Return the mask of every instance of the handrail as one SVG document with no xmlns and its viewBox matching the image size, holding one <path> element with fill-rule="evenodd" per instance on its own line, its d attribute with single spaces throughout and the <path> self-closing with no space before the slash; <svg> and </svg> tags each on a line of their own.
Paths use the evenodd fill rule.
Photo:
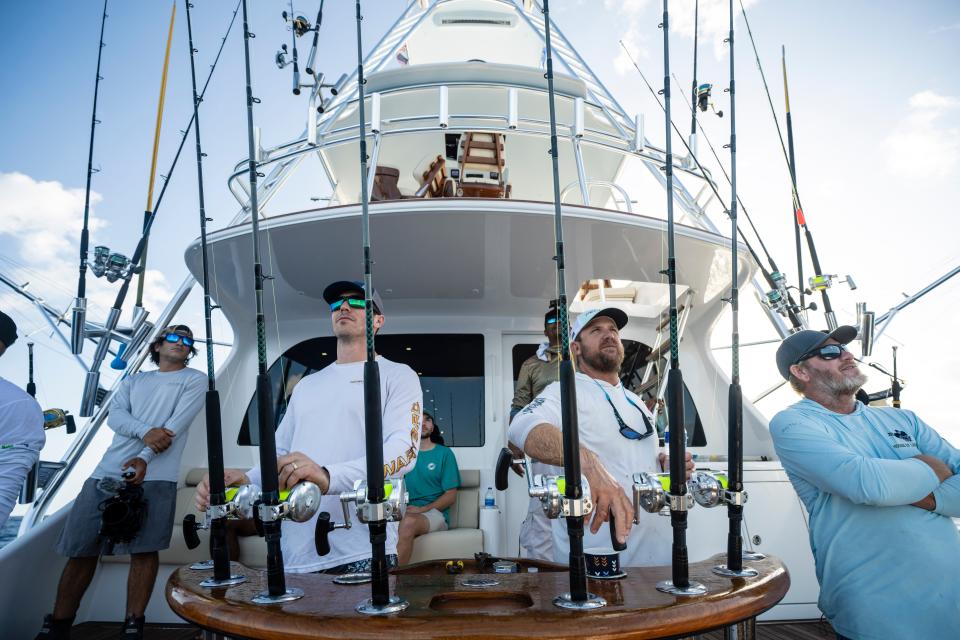
<svg viewBox="0 0 960 640">
<path fill-rule="evenodd" d="M 584 184 L 588 189 L 592 186 L 604 186 L 610 188 L 611 190 L 618 191 L 623 198 L 629 213 L 633 213 L 632 204 L 628 193 L 622 186 L 614 182 L 600 179 L 587 179 Z M 561 202 L 564 203 L 566 195 L 573 190 L 573 188 L 579 186 L 579 181 L 575 180 L 565 186 L 561 192 Z M 615 204 L 617 202 L 614 198 Z"/>
</svg>

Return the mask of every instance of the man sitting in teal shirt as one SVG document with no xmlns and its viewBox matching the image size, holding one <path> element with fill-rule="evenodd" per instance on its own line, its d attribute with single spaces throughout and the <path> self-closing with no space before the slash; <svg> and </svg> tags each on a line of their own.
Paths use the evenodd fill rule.
<svg viewBox="0 0 960 640">
<path fill-rule="evenodd" d="M 447 530 L 449 523 L 449 507 L 456 501 L 456 491 L 460 484 L 460 477 L 456 459 L 452 451 L 438 442 L 442 442 L 431 414 L 425 411 L 423 415 L 420 449 L 415 468 L 405 476 L 409 500 L 405 515 L 400 524 L 397 546 L 399 565 L 406 565 L 411 557 L 414 538 L 431 532 Z"/>
<path fill-rule="evenodd" d="M 828 334 L 807 329 L 785 338 L 777 353 L 778 369 L 803 399 L 775 416 L 770 424 L 774 445 L 786 472 L 809 514 L 809 536 L 821 588 L 819 605 L 841 639 L 956 638 L 960 624 L 960 535 L 952 518 L 960 515 L 960 452 L 910 411 L 866 406 L 853 397 L 866 380 L 845 345 L 855 338 L 857 329 L 845 325 Z"/>
</svg>

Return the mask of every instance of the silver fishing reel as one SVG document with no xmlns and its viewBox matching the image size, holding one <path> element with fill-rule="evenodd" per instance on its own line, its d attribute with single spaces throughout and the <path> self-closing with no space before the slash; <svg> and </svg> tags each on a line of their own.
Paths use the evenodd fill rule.
<svg viewBox="0 0 960 640">
<path fill-rule="evenodd" d="M 253 506 L 254 518 L 259 532 L 263 522 L 270 522 L 284 519 L 300 523 L 309 521 L 318 511 L 322 495 L 319 485 L 306 481 L 299 483 L 288 491 L 280 491 L 280 501 L 275 505 L 263 504 L 259 497 Z"/>
<path fill-rule="evenodd" d="M 122 254 L 115 252 L 111 252 L 109 248 L 105 246 L 96 246 L 94 250 L 94 259 L 90 266 L 92 271 L 96 277 L 106 277 L 107 281 L 111 283 L 115 282 L 119 279 L 128 279 L 132 274 L 137 272 L 138 266 L 132 265 L 129 259 Z"/>
<path fill-rule="evenodd" d="M 354 490 L 342 493 L 339 497 L 343 515 L 343 522 L 330 521 L 330 513 L 322 512 L 318 517 L 315 535 L 315 544 L 318 555 L 323 556 L 330 552 L 329 533 L 337 529 L 350 529 L 353 525 L 349 504 L 353 503 L 356 518 L 359 523 L 364 524 L 381 521 L 398 522 L 404 518 L 408 497 L 403 478 L 393 478 L 384 481 L 384 501 L 376 503 L 369 500 L 367 481 L 357 480 L 354 484 Z"/>
<path fill-rule="evenodd" d="M 727 490 L 728 482 L 725 474 L 716 474 L 704 471 L 696 471 L 687 483 L 687 493 L 682 496 L 670 495 L 670 477 L 668 473 L 656 473 L 642 472 L 633 475 L 633 495 L 635 522 L 639 522 L 639 514 L 641 510 L 651 513 L 659 513 L 663 515 L 669 515 L 670 510 L 688 510 L 696 504 L 706 508 L 710 508 L 726 503 L 736 503 L 739 499 Z"/>
<path fill-rule="evenodd" d="M 501 491 L 506 490 L 508 485 L 508 475 L 511 465 L 518 464 L 523 465 L 529 496 L 539 499 L 546 516 L 551 519 L 574 516 L 586 516 L 592 513 L 593 507 L 589 485 L 585 477 L 581 477 L 582 495 L 579 499 L 565 497 L 565 477 L 560 475 L 531 474 L 527 457 L 514 459 L 511 450 L 503 447 L 498 458 L 495 473 L 495 487 Z"/>
</svg>

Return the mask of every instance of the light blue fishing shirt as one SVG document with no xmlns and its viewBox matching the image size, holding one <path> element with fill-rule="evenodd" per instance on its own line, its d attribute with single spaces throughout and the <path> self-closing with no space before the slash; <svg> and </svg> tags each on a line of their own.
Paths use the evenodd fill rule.
<svg viewBox="0 0 960 640">
<path fill-rule="evenodd" d="M 952 518 L 960 516 L 960 476 L 955 475 L 941 484 L 928 464 L 912 458 L 923 453 L 943 460 L 956 474 L 960 469 L 960 453 L 911 411 L 863 406 L 859 401 L 851 414 L 838 414 L 809 399 L 803 399 L 775 416 L 769 426 L 776 450 L 795 489 L 809 512 L 809 536 L 821 588 L 819 606 L 839 634 L 856 639 L 946 638 L 960 635 L 960 535 Z M 933 492 L 937 505 L 934 512 L 910 505 Z"/>
</svg>

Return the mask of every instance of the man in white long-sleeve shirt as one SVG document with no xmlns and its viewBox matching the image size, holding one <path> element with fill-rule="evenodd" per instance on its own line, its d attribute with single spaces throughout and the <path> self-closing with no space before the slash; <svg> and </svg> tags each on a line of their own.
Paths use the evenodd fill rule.
<svg viewBox="0 0 960 640">
<path fill-rule="evenodd" d="M 4 526 L 17 501 L 23 481 L 34 466 L 45 443 L 42 411 L 36 400 L 22 389 L 0 377 L 0 530 Z M 0 311 L 0 357 L 17 340 L 17 328 L 12 318 Z"/>
<path fill-rule="evenodd" d="M 301 379 L 295 387 L 276 434 L 280 488 L 290 488 L 302 481 L 310 481 L 318 485 L 324 493 L 319 510 L 337 514 L 341 512 L 338 494 L 352 489 L 356 480 L 366 479 L 363 388 L 363 371 L 366 352 L 364 294 L 361 282 L 340 281 L 329 285 L 324 292 L 324 299 L 330 304 L 333 332 L 337 339 L 337 362 Z M 413 468 L 419 448 L 422 413 L 422 393 L 417 375 L 410 367 L 377 356 L 380 372 L 384 471 L 384 477 L 399 477 Z M 306 523 L 283 522 L 282 547 L 285 571 L 292 573 L 353 573 L 369 571 L 371 548 L 367 526 L 357 526 L 330 534 L 330 553 L 322 557 L 317 555 L 314 541 L 315 517 Z M 234 469 L 225 471 L 225 484 L 260 483 L 261 470 L 258 466 L 245 472 Z M 386 550 L 391 567 L 396 565 L 397 523 L 389 523 Z M 204 511 L 209 503 L 209 486 L 206 477 L 197 488 L 196 507 Z M 383 302 L 374 290 L 374 329 L 378 330 L 384 325 Z"/>
<path fill-rule="evenodd" d="M 151 345 L 151 358 L 159 369 L 133 375 L 122 382 L 111 400 L 107 423 L 115 435 L 101 462 L 83 486 L 70 512 L 56 548 L 59 554 L 69 557 L 61 577 L 53 614 L 47 616 L 38 638 L 43 640 L 69 638 L 69 630 L 82 598 L 94 575 L 100 555 L 130 554 L 124 639 L 143 638 L 144 612 L 152 592 L 159 565 L 158 551 L 169 547 L 175 513 L 176 491 L 180 460 L 189 428 L 203 405 L 207 382 L 204 374 L 185 365 L 196 352 L 191 331 L 185 324 L 166 328 Z M 101 504 L 114 495 L 124 481 L 142 487 L 146 506 L 142 524 L 131 540 L 114 544 L 109 537 L 101 535 Z M 122 481 L 122 473 L 133 470 L 133 477 Z"/>
</svg>

